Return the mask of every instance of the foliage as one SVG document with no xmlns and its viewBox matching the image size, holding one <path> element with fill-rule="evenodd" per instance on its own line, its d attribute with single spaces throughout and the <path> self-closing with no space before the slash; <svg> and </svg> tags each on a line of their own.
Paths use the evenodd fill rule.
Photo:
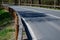
<svg viewBox="0 0 60 40">
<path fill-rule="evenodd" d="M 10 13 L 5 11 L 6 10 L 0 10 L 0 26 L 6 24 L 7 22 L 8 24 L 11 19 L 12 21 L 12 17 Z"/>
<path fill-rule="evenodd" d="M 0 30 L 0 40 L 7 40 L 11 39 L 12 36 L 13 38 L 13 32 L 15 32 L 15 29 L 11 27 L 13 27 L 10 23 L 8 26 L 7 24 L 7 28 L 6 26 L 3 30 Z"/>
<path fill-rule="evenodd" d="M 12 18 L 10 13 L 5 11 L 6 10 L 0 9 L 0 36 L 0 40 L 7 40 L 11 39 L 13 32 L 15 32 L 15 29 L 11 27 L 13 27 L 12 22 L 10 25 L 9 21 L 12 21 Z M 6 24 L 5 26 L 1 26 L 2 25 L 3 25 Z M 8 23 L 8 24 L 7 25 L 7 23 Z M 2 29 L 1 30 L 1 28 L 2 28 Z"/>
</svg>

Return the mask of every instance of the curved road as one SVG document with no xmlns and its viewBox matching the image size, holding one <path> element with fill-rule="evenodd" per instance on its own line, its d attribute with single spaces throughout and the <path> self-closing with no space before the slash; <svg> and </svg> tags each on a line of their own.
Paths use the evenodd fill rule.
<svg viewBox="0 0 60 40">
<path fill-rule="evenodd" d="M 60 10 L 56 10 L 43 8 L 36 7 L 22 6 L 8 6 L 10 7 L 17 11 L 21 17 L 22 18 L 24 19 L 28 27 L 31 32 L 29 33 L 33 33 L 31 35 L 33 36 L 33 40 L 60 40 Z"/>
</svg>

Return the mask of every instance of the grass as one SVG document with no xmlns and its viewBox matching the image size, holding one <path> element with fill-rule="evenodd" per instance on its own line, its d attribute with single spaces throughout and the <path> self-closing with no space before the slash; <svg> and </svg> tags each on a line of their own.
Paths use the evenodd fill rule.
<svg viewBox="0 0 60 40">
<path fill-rule="evenodd" d="M 14 32 L 14 30 L 9 26 L 5 27 L 1 32 L 0 30 L 0 36 L 5 36 L 6 33 L 10 32 Z"/>
<path fill-rule="evenodd" d="M 12 33 L 15 32 L 15 29 L 11 27 L 14 27 L 11 25 L 6 26 L 3 30 L 0 30 L 0 40 L 8 40 L 12 38 L 10 37 L 14 34 Z"/>
<path fill-rule="evenodd" d="M 7 23 L 12 20 L 12 17 L 10 13 L 5 11 L 6 10 L 2 10 L 1 8 L 0 13 L 0 26 L 5 24 L 6 23 Z"/>
<path fill-rule="evenodd" d="M 0 28 L 2 27 L 2 29 L 0 29 L 0 35 L 0 40 L 10 40 L 14 35 L 15 29 L 13 24 L 12 23 L 12 17 L 10 13 L 5 11 L 4 9 L 0 9 Z M 3 25 L 4 25 L 4 26 L 3 27 Z"/>
<path fill-rule="evenodd" d="M 0 15 L 6 12 L 6 11 L 1 9 L 0 11 Z"/>
</svg>

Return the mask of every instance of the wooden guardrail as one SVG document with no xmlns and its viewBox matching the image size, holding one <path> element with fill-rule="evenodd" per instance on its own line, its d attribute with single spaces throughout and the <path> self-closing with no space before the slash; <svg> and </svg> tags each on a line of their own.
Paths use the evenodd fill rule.
<svg viewBox="0 0 60 40">
<path fill-rule="evenodd" d="M 35 6 L 46 7 L 51 7 L 56 8 L 60 8 L 60 6 L 56 5 L 50 5 L 38 4 L 31 4 L 25 3 L 21 3 L 21 5 L 30 6 Z"/>
<path fill-rule="evenodd" d="M 14 10 L 13 9 L 2 5 L 3 8 L 11 13 L 12 16 L 14 21 L 15 31 L 16 39 L 14 40 L 18 40 L 18 36 L 19 28 L 18 20 L 18 16 Z"/>
</svg>

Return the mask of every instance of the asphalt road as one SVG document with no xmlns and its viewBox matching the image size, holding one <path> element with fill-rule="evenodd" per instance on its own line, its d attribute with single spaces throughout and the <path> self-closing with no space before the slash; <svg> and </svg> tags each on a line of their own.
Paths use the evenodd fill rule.
<svg viewBox="0 0 60 40">
<path fill-rule="evenodd" d="M 22 6 L 9 6 L 18 12 L 20 16 L 24 18 L 26 22 L 29 26 L 29 29 L 30 27 L 32 31 L 34 36 L 35 36 L 35 39 L 40 40 L 60 40 L 60 10 L 55 10 L 43 8 L 32 7 Z"/>
</svg>

